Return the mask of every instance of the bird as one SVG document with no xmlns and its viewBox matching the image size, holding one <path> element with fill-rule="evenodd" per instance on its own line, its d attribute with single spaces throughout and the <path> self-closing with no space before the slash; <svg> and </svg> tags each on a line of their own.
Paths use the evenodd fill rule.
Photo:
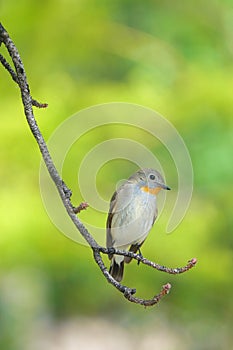
<svg viewBox="0 0 233 350">
<path fill-rule="evenodd" d="M 150 168 L 143 168 L 145 169 L 140 169 L 123 182 L 119 188 L 114 193 L 110 201 L 110 206 L 107 218 L 106 227 L 106 244 L 107 248 L 114 248 L 132 252 L 141 254 L 140 248 L 147 237 L 158 215 L 157 204 L 157 195 L 162 189 L 167 190 L 171 189 L 165 184 L 162 176 L 157 170 Z M 112 277 L 118 282 L 122 281 L 124 270 L 124 263 L 129 263 L 132 259 L 132 258 L 110 253 L 107 255 L 111 261 L 109 272 Z"/>
</svg>

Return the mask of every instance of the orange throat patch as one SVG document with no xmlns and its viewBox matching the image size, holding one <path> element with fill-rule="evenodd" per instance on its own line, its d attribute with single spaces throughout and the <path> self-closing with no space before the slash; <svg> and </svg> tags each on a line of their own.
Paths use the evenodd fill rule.
<svg viewBox="0 0 233 350">
<path fill-rule="evenodd" d="M 161 187 L 151 188 L 148 187 L 148 186 L 145 186 L 141 187 L 141 190 L 145 192 L 149 193 L 153 195 L 156 195 L 161 189 Z"/>
</svg>

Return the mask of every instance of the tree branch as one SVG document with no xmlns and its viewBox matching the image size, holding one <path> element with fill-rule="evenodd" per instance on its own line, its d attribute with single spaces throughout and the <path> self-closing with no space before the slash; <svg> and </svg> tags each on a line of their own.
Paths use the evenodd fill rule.
<svg viewBox="0 0 233 350">
<path fill-rule="evenodd" d="M 34 116 L 32 105 L 41 108 L 47 107 L 47 104 L 37 102 L 36 100 L 32 99 L 24 67 L 17 49 L 4 27 L 0 23 L 0 45 L 3 43 L 6 47 L 13 62 L 15 71 L 1 54 L 0 57 L 0 61 L 4 67 L 9 73 L 20 89 L 22 102 L 24 107 L 24 111 L 28 124 L 33 135 L 36 140 L 50 176 L 52 179 L 58 191 L 64 206 L 73 223 L 86 241 L 92 249 L 94 258 L 100 269 L 107 280 L 111 284 L 123 294 L 125 298 L 131 302 L 146 306 L 151 306 L 159 302 L 162 297 L 170 292 L 171 285 L 168 283 L 163 286 L 160 292 L 151 299 L 148 300 L 135 297 L 136 290 L 123 285 L 115 280 L 109 273 L 107 268 L 104 263 L 100 253 L 107 254 L 111 253 L 130 257 L 156 269 L 171 274 L 179 274 L 189 270 L 196 264 L 197 260 L 195 259 L 190 260 L 186 266 L 174 269 L 163 266 L 148 260 L 140 255 L 131 252 L 118 250 L 119 249 L 101 247 L 95 240 L 76 215 L 78 213 L 82 210 L 86 209 L 88 205 L 87 203 L 81 203 L 78 207 L 74 207 L 71 202 L 72 192 L 66 185 L 60 176 L 54 164 L 49 152 L 45 141 L 40 131 Z"/>
<path fill-rule="evenodd" d="M 170 274 L 181 274 L 189 270 L 195 266 L 197 262 L 197 258 L 191 258 L 193 259 L 189 260 L 186 266 L 174 268 L 170 268 L 165 266 L 160 265 L 145 258 L 142 255 L 134 253 L 130 251 L 126 251 L 120 250 L 113 248 L 105 248 L 101 247 L 100 246 L 99 251 L 105 254 L 109 254 L 111 255 L 113 254 L 120 255 L 133 258 L 134 259 L 141 263 L 151 267 L 159 271 L 164 272 Z"/>
<path fill-rule="evenodd" d="M 75 214 L 77 214 L 84 210 L 86 210 L 88 207 L 89 206 L 88 203 L 84 202 L 81 202 L 79 206 L 75 208 L 75 206 L 73 209 Z"/>
<path fill-rule="evenodd" d="M 17 75 L 10 65 L 2 55 L 0 53 L 0 61 L 4 67 L 9 73 L 14 81 L 19 85 L 18 79 Z M 32 99 L 32 105 L 33 105 L 39 108 L 45 108 L 49 105 L 46 103 L 40 103 L 34 99 Z"/>
</svg>

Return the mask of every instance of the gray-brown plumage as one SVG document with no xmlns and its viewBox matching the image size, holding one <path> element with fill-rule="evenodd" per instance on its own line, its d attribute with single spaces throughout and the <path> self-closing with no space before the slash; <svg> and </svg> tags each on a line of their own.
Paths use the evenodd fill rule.
<svg viewBox="0 0 233 350">
<path fill-rule="evenodd" d="M 124 250 L 129 250 L 136 253 L 145 240 L 157 217 L 156 194 L 162 189 L 170 189 L 164 183 L 163 179 L 159 172 L 153 169 L 141 169 L 131 176 L 121 185 L 113 195 L 110 202 L 110 207 L 106 225 L 107 231 L 107 237 L 106 244 L 108 248 L 112 247 Z M 119 283 L 122 279 L 124 270 L 124 262 L 128 263 L 132 260 L 131 258 L 117 255 L 109 255 L 109 259 L 111 259 L 110 273 Z"/>
</svg>

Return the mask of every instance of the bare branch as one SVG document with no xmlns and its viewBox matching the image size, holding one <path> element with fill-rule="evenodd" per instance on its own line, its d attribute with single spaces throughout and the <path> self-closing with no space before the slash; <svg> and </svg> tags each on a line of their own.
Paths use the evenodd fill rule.
<svg viewBox="0 0 233 350">
<path fill-rule="evenodd" d="M 127 299 L 131 302 L 133 302 L 142 305 L 146 307 L 148 306 L 152 306 L 156 304 L 160 301 L 162 297 L 169 293 L 171 287 L 170 283 L 165 284 L 167 285 L 163 285 L 161 290 L 159 294 L 155 295 L 152 299 L 145 299 L 137 298 L 130 294 L 125 294 L 126 299 Z"/>
<path fill-rule="evenodd" d="M 179 274 L 189 270 L 196 265 L 197 260 L 195 259 L 190 260 L 186 266 L 174 269 L 159 265 L 146 259 L 139 254 L 136 254 L 131 252 L 118 250 L 113 248 L 104 248 L 99 245 L 88 231 L 76 215 L 88 207 L 88 203 L 81 203 L 78 207 L 74 207 L 71 202 L 72 193 L 60 176 L 53 162 L 44 139 L 40 131 L 34 116 L 32 105 L 41 108 L 47 107 L 47 104 L 42 104 L 38 102 L 31 97 L 26 75 L 24 67 L 17 49 L 4 27 L 0 23 L 0 44 L 4 43 L 14 64 L 15 72 L 1 54 L 0 56 L 0 61 L 4 67 L 10 74 L 12 78 L 20 88 L 22 101 L 26 118 L 32 133 L 38 145 L 44 161 L 48 170 L 49 174 L 53 181 L 58 191 L 64 206 L 73 223 L 86 241 L 92 249 L 94 258 L 100 269 L 107 280 L 111 284 L 123 294 L 125 298 L 131 302 L 146 306 L 151 306 L 159 302 L 162 297 L 169 293 L 171 286 L 169 283 L 165 284 L 159 293 L 151 299 L 147 300 L 135 297 L 136 290 L 123 285 L 115 280 L 109 273 L 107 268 L 104 263 L 101 254 L 109 254 L 109 253 L 131 257 L 132 258 L 156 269 L 171 274 Z"/>
<path fill-rule="evenodd" d="M 77 214 L 84 210 L 85 210 L 89 207 L 88 203 L 84 202 L 83 202 L 77 207 L 73 208 L 75 214 Z"/>
<path fill-rule="evenodd" d="M 109 255 L 117 254 L 115 255 L 120 255 L 133 258 L 134 259 L 141 263 L 151 267 L 159 271 L 161 271 L 170 274 L 181 274 L 189 270 L 194 267 L 197 263 L 197 259 L 196 258 L 192 258 L 192 259 L 188 261 L 187 265 L 183 267 L 171 268 L 164 266 L 160 265 L 145 258 L 140 254 L 137 254 L 130 251 L 119 250 L 114 248 L 106 248 L 100 247 L 100 251 L 105 254 Z"/>
<path fill-rule="evenodd" d="M 99 266 L 102 272 L 108 281 L 110 283 L 114 285 L 119 291 L 123 293 L 124 297 L 131 302 L 145 306 L 152 306 L 158 303 L 162 298 L 164 296 L 169 293 L 170 289 L 171 289 L 171 285 L 168 283 L 162 287 L 161 291 L 151 299 L 147 300 L 147 299 L 138 298 L 134 296 L 132 296 L 136 293 L 136 289 L 134 289 L 124 286 L 120 283 L 115 280 L 109 273 L 107 269 L 104 264 L 99 252 L 105 250 L 100 247 L 101 248 L 93 249 L 94 257 L 95 260 Z M 107 254 L 112 251 L 107 249 L 103 252 Z M 125 254 L 120 254 L 118 255 L 123 255 L 127 256 L 128 255 L 126 254 L 130 252 L 121 252 Z M 119 249 L 118 251 L 114 249 L 114 250 L 116 254 L 120 253 Z M 135 254 L 134 255 L 138 257 L 140 256 L 136 254 Z"/>
<path fill-rule="evenodd" d="M 0 61 L 4 67 L 10 74 L 14 82 L 15 81 L 18 85 L 18 81 L 17 76 L 15 72 L 11 67 L 10 65 L 2 55 L 0 53 Z"/>
<path fill-rule="evenodd" d="M 32 99 L 32 105 L 39 108 L 47 108 L 48 106 L 48 104 L 46 103 L 41 103 L 34 99 Z"/>
<path fill-rule="evenodd" d="M 2 55 L 0 53 L 0 61 L 6 70 L 8 71 L 12 78 L 14 82 L 16 82 L 18 86 L 19 84 L 17 75 L 10 65 Z M 46 103 L 41 103 L 37 101 L 34 99 L 32 99 L 32 105 L 39 108 L 44 108 L 48 107 L 48 104 Z"/>
</svg>

